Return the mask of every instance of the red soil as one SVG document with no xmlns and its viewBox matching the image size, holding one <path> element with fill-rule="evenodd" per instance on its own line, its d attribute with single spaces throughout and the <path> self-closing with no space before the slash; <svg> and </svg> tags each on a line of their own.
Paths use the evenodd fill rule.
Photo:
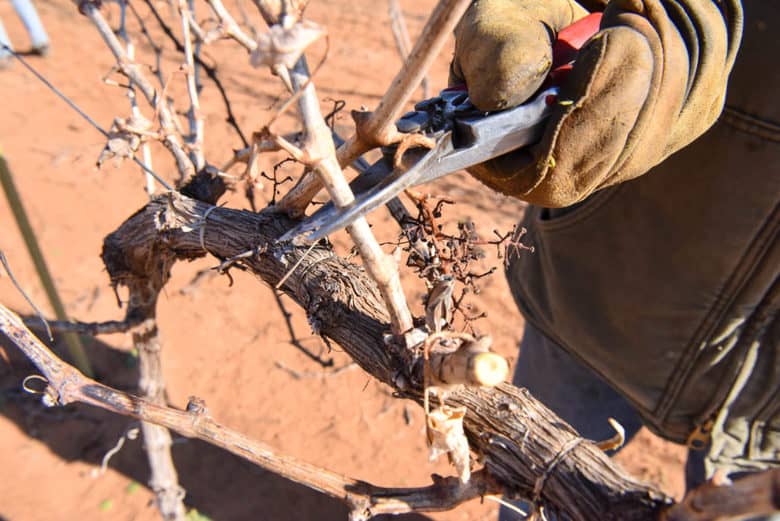
<svg viewBox="0 0 780 521">
<path fill-rule="evenodd" d="M 295 457 L 357 478 L 388 486 L 426 485 L 431 473 L 450 474 L 445 461 L 428 463 L 421 410 L 415 405 L 391 398 L 390 391 L 355 367 L 331 375 L 293 346 L 271 290 L 254 278 L 238 272 L 231 288 L 225 278 L 209 277 L 193 286 L 189 283 L 198 271 L 216 264 L 213 258 L 176 266 L 158 308 L 169 402 L 182 407 L 192 394 L 204 399 L 215 419 Z M 101 136 L 18 64 L 0 72 L 0 141 L 70 316 L 83 320 L 119 319 L 122 315 L 99 258 L 102 238 L 146 202 L 142 177 L 133 165 L 93 167 L 104 143 Z M 129 441 L 101 477 L 92 477 L 102 457 L 135 422 L 81 405 L 48 411 L 19 390 L 22 378 L 34 371 L 6 340 L 1 342 L 11 366 L 0 355 L 0 520 L 83 519 L 151 520 L 159 518 L 147 486 L 148 473 L 141 440 Z M 270 474 L 205 443 L 177 438 L 174 453 L 188 505 L 216 520 L 278 519 L 345 519 L 346 509 L 336 501 Z M 374 106 L 400 65 L 389 26 L 385 2 L 313 1 L 307 17 L 329 28 L 328 60 L 316 77 L 319 95 L 328 111 L 333 99 L 345 99 L 348 109 Z M 111 69 L 112 59 L 92 26 L 71 3 L 46 0 L 37 5 L 53 42 L 49 58 L 30 58 L 31 63 L 106 128 L 114 116 L 129 114 L 123 90 L 100 81 Z M 230 42 L 219 42 L 207 50 L 209 59 L 219 59 L 221 75 L 244 131 L 258 129 L 283 91 L 280 82 L 264 70 L 249 69 L 246 54 Z M 429 188 L 458 202 L 445 216 L 448 222 L 471 215 L 487 235 L 494 229 L 509 230 L 522 211 L 522 205 L 486 190 L 462 173 Z M 644 432 L 620 454 L 619 461 L 635 473 L 679 495 L 683 450 Z M 499 273 L 485 282 L 474 308 L 489 314 L 477 327 L 495 338 L 496 351 L 514 358 L 524 324 Z M 102 381 L 132 391 L 136 379 L 129 337 L 118 333 L 86 344 Z M 49 315 L 50 309 L 5 200 L 0 198 L 0 244 L 26 291 Z M 207 122 L 206 157 L 219 166 L 241 143 L 224 123 L 223 105 L 212 83 L 204 78 L 203 107 Z M 337 347 L 329 353 L 319 338 L 312 335 L 302 311 L 284 297 L 301 344 L 341 367 L 350 361 Z M 474 501 L 452 512 L 432 515 L 434 519 L 495 520 L 497 505 Z M 433 0 L 402 2 L 411 34 L 419 33 Z M 0 15 L 17 47 L 23 49 L 27 39 L 8 2 L 0 4 Z M 31 310 L 5 277 L 0 277 L 0 302 L 25 314 Z M 444 87 L 451 46 L 438 60 L 431 73 L 432 90 Z M 420 283 L 409 273 L 403 278 L 416 314 L 421 314 Z M 380 236 L 390 239 L 394 230 L 384 213 L 378 212 L 372 219 Z M 162 149 L 155 149 L 156 169 L 173 177 Z M 224 199 L 232 207 L 248 207 L 240 190 Z M 178 59 L 168 46 L 163 66 L 174 71 Z M 343 135 L 351 131 L 347 110 L 336 121 Z M 138 38 L 139 54 L 150 61 L 149 48 Z M 268 182 L 258 200 L 262 205 L 271 196 Z M 324 44 L 314 47 L 312 63 L 323 53 Z M 262 168 L 269 169 L 280 156 L 266 158 Z M 174 77 L 174 94 L 182 89 L 181 77 Z M 346 252 L 346 240 L 339 236 L 336 244 Z M 167 5 L 159 2 L 158 8 L 168 17 Z M 289 118 L 279 127 L 293 128 Z M 111 6 L 114 23 L 117 19 L 116 5 Z"/>
</svg>

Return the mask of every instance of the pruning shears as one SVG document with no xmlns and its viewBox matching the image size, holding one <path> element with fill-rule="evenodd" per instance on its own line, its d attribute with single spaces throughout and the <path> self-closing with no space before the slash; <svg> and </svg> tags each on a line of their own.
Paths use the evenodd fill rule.
<svg viewBox="0 0 780 521">
<path fill-rule="evenodd" d="M 547 120 L 557 99 L 558 87 L 582 44 L 598 30 L 601 14 L 595 13 L 580 20 L 560 32 L 553 49 L 553 70 L 548 81 L 549 86 L 534 96 L 529 102 L 510 109 L 489 113 L 480 112 L 470 102 L 467 91 L 462 87 L 446 89 L 437 96 L 418 103 L 413 111 L 406 114 L 395 124 L 401 133 L 419 133 L 434 140 L 435 145 L 407 170 L 393 169 L 392 159 L 382 158 L 358 176 L 351 184 L 355 199 L 349 206 L 338 208 L 332 204 L 325 205 L 279 239 L 288 240 L 309 232 L 308 240 L 315 241 L 343 228 L 377 208 L 388 203 L 403 191 L 486 161 L 537 142 L 542 134 Z"/>
</svg>

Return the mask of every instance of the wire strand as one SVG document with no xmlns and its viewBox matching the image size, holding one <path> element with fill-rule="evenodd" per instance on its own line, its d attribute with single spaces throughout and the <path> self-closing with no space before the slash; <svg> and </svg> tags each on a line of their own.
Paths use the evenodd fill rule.
<svg viewBox="0 0 780 521">
<path fill-rule="evenodd" d="M 110 134 L 104 129 L 100 125 L 46 78 L 34 68 L 14 50 L 4 43 L 0 42 L 0 46 L 4 51 L 8 52 L 12 55 L 28 70 L 39 80 L 83 118 L 106 138 L 110 138 Z M 146 165 L 143 161 L 134 156 L 132 156 L 133 161 L 149 174 L 166 189 L 174 192 L 174 188 Z"/>
</svg>

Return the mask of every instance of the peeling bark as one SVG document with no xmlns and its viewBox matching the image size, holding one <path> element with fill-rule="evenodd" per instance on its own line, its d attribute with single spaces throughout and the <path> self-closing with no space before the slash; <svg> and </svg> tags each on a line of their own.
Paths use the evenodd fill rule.
<svg viewBox="0 0 780 521">
<path fill-rule="evenodd" d="M 385 336 L 389 331 L 389 318 L 375 285 L 361 268 L 335 255 L 325 241 L 313 246 L 274 242 L 296 222 L 270 208 L 258 214 L 213 206 L 171 192 L 152 201 L 124 223 L 104 241 L 103 259 L 114 284 L 126 284 L 151 272 L 167 280 L 171 262 L 201 257 L 209 253 L 224 261 L 253 249 L 257 254 L 243 257 L 240 262 L 270 285 L 276 285 L 292 267 L 298 265 L 282 286 L 282 290 L 304 308 L 315 330 L 338 343 L 364 370 L 396 390 L 399 395 L 421 402 L 422 378 L 421 364 L 401 348 L 385 344 Z M 524 390 L 505 384 L 489 389 L 467 387 L 450 393 L 448 403 L 468 408 L 464 425 L 472 450 L 478 454 L 489 473 L 513 493 L 567 514 L 573 520 L 653 520 L 672 500 L 660 491 L 631 477 L 591 442 L 580 438 L 574 430 Z"/>
</svg>

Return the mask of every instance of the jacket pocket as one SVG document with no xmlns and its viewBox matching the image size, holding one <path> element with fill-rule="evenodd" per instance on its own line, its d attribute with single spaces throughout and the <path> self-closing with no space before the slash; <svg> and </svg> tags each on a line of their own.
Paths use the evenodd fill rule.
<svg viewBox="0 0 780 521">
<path fill-rule="evenodd" d="M 558 230 L 564 230 L 583 222 L 597 214 L 600 209 L 622 189 L 623 185 L 619 185 L 601 190 L 593 194 L 584 201 L 569 207 L 560 209 L 535 207 L 534 210 L 531 225 L 547 232 L 554 232 Z"/>
<path fill-rule="evenodd" d="M 757 416 L 751 424 L 750 442 L 748 458 L 757 461 L 768 461 L 776 463 L 780 462 L 780 391 L 776 391 L 772 396 L 764 408 Z"/>
</svg>

